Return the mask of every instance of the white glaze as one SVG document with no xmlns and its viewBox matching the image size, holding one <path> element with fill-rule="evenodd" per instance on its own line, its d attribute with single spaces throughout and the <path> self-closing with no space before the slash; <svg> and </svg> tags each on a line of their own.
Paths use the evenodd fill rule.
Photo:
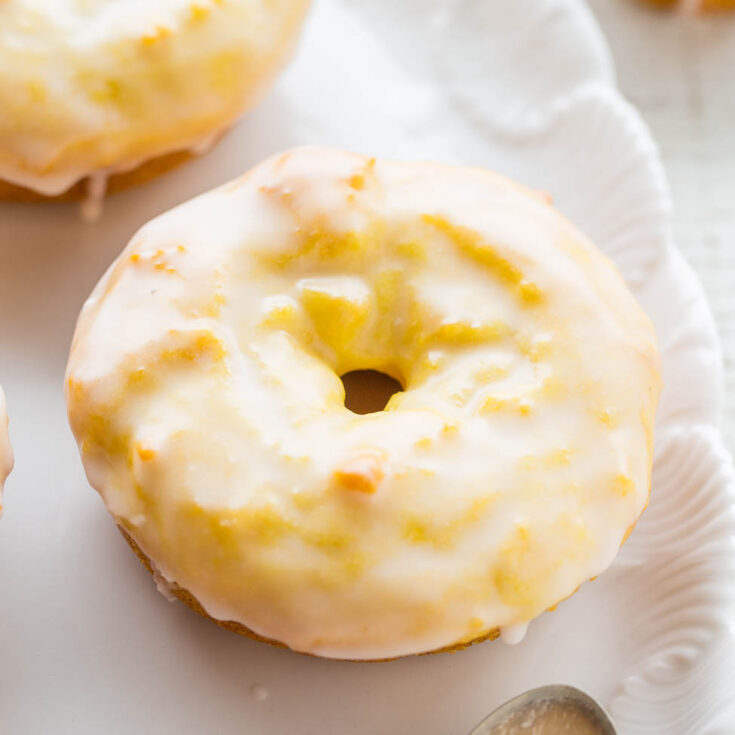
<svg viewBox="0 0 735 735">
<path fill-rule="evenodd" d="M 652 422 L 658 390 L 655 343 L 652 328 L 607 260 L 539 197 L 488 172 L 423 164 L 376 163 L 352 154 L 309 148 L 273 158 L 247 176 L 154 220 L 137 235 L 94 292 L 80 319 L 68 366 L 68 413 L 90 478 L 110 510 L 167 578 L 192 592 L 214 618 L 238 621 L 297 650 L 338 658 L 383 658 L 442 648 L 506 627 L 511 638 L 528 621 L 607 567 L 648 500 Z M 382 413 L 358 417 L 344 409 L 340 374 L 362 368 L 382 368 L 407 382 Z"/>
<path fill-rule="evenodd" d="M 8 433 L 8 418 L 6 406 L 5 396 L 0 386 L 0 512 L 2 512 L 2 494 L 5 481 L 12 469 L 13 465 L 13 454 Z"/>
<path fill-rule="evenodd" d="M 107 188 L 109 174 L 97 172 L 88 177 L 85 195 L 80 205 L 80 212 L 83 220 L 90 223 L 96 222 L 101 217 L 103 203 Z"/>
<path fill-rule="evenodd" d="M 16 330 L 5 328 L 2 373 L 29 371 L 28 380 L 14 385 L 13 404 L 23 405 L 22 423 L 48 427 L 45 437 L 11 423 L 16 454 L 36 456 L 42 445 L 44 461 L 25 465 L 13 483 L 0 536 L 13 551 L 38 555 L 39 563 L 64 591 L 37 606 L 37 582 L 20 562 L 2 565 L 6 630 L 2 653 L 8 667 L 18 660 L 27 676 L 8 678 L 15 686 L 2 715 L 7 732 L 45 731 L 50 723 L 74 722 L 78 730 L 104 732 L 111 712 L 124 711 L 131 729 L 174 735 L 194 729 L 234 734 L 247 727 L 265 735 L 280 735 L 310 721 L 357 735 L 385 732 L 466 733 L 494 702 L 544 681 L 566 680 L 591 686 L 607 706 L 625 679 L 615 715 L 629 735 L 727 733 L 735 731 L 731 698 L 734 656 L 727 627 L 734 617 L 721 604 L 731 588 L 732 521 L 711 524 L 699 535 L 700 514 L 684 534 L 660 534 L 682 522 L 676 507 L 722 508 L 732 483 L 719 471 L 725 452 L 713 425 L 719 405 L 718 350 L 703 291 L 673 246 L 659 163 L 647 130 L 617 92 L 595 78 L 594 39 L 585 24 L 589 11 L 583 0 L 469 0 L 454 4 L 463 24 L 451 23 L 436 68 L 463 64 L 485 106 L 471 118 L 479 132 L 511 107 L 520 113 L 503 121 L 511 128 L 529 116 L 549 120 L 541 135 L 475 135 L 461 124 L 468 107 L 458 104 L 415 52 L 414 78 L 437 94 L 436 116 L 420 109 L 424 127 L 417 130 L 415 108 L 378 102 L 405 98 L 394 43 L 383 41 L 386 26 L 401 29 L 406 47 L 419 48 L 427 26 L 419 11 L 451 4 L 444 0 L 403 1 L 319 0 L 300 60 L 279 84 L 279 102 L 226 138 L 217 155 L 196 166 L 210 183 L 236 174 L 237 157 L 253 147 L 252 133 L 271 150 L 299 140 L 313 140 L 395 156 L 471 161 L 494 167 L 553 193 L 556 204 L 613 258 L 657 325 L 666 376 L 658 438 L 673 426 L 703 425 L 695 473 L 688 470 L 694 452 L 691 438 L 664 452 L 654 481 L 652 501 L 622 553 L 631 563 L 617 573 L 616 566 L 532 626 L 532 634 L 522 647 L 488 644 L 455 656 L 422 658 L 376 667 L 320 663 L 226 636 L 181 609 L 151 600 L 150 582 L 103 518 L 81 486 L 78 458 L 69 448 L 57 411 L 48 412 L 61 381 L 56 372 L 58 334 L 98 274 L 95 259 L 78 260 L 64 281 L 77 295 L 35 326 L 39 358 L 30 363 Z M 0 227 L 9 237 L 23 233 L 25 257 L 5 262 L 2 295 L 14 304 L 42 305 L 58 283 L 47 271 L 58 239 L 79 237 L 71 212 L 50 212 L 47 223 L 21 208 L 9 210 Z M 104 227 L 94 231 L 95 248 L 115 251 L 134 211 L 163 211 L 171 202 L 165 186 L 133 193 L 107 214 Z M 601 0 L 591 6 L 609 9 L 628 30 L 656 33 L 663 20 L 623 1 Z M 83 710 L 67 698 L 52 698 L 36 709 L 37 682 L 51 678 L 75 684 L 89 695 Z M 56 619 L 77 620 L 81 607 L 99 612 L 68 638 L 44 624 L 50 612 Z M 663 49 L 659 72 L 677 63 L 676 22 L 652 45 Z M 175 707 L 127 707 L 131 692 L 146 689 L 177 702 Z M 273 689 L 265 718 L 248 698 L 247 687 L 261 681 Z M 355 64 L 352 93 L 346 82 L 335 95 L 335 85 L 348 44 Z M 676 585 L 681 555 L 686 554 L 698 584 Z M 568 96 L 575 99 L 557 119 L 546 102 Z M 675 651 L 696 634 L 697 654 L 684 660 Z M 473 41 L 489 56 L 474 60 L 461 54 Z M 56 656 L 27 657 L 27 639 Z M 96 671 L 77 653 L 84 648 L 99 653 Z M 63 521 L 72 535 L 62 545 L 53 531 Z M 425 707 L 436 699 L 462 702 L 462 707 Z M 590 647 L 606 664 L 590 672 Z M 44 492 L 39 506 L 37 489 L 68 486 L 70 492 Z M 418 10 L 411 25 L 400 22 L 405 8 Z M 372 92 L 377 69 L 383 84 L 383 97 Z M 107 661 L 113 662 L 116 687 L 108 686 Z M 23 541 L 34 524 L 40 535 L 31 545 Z M 37 275 L 29 285 L 23 275 L 31 265 Z M 387 58 L 395 62 L 394 74 L 383 74 Z M 589 95 L 570 94 L 583 81 Z M 179 693 L 195 689 L 199 696 L 185 699 Z M 632 560 L 625 553 L 634 544 L 639 551 Z M 549 72 L 539 88 L 539 68 Z"/>
<path fill-rule="evenodd" d="M 510 645 L 517 645 L 523 641 L 527 633 L 529 625 L 528 623 L 520 623 L 515 625 L 505 626 L 500 629 L 500 634 L 502 641 Z"/>
<path fill-rule="evenodd" d="M 0 179 L 51 196 L 61 194 L 79 180 L 96 173 L 112 174 L 127 171 L 146 161 L 179 150 L 204 148 L 260 97 L 290 53 L 310 0 L 128 0 L 112 3 L 101 0 L 7 0 L 0 4 Z"/>
</svg>

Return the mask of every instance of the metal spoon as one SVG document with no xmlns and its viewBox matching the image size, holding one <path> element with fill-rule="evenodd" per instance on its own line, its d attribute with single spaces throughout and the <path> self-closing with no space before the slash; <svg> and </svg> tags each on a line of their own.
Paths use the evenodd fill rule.
<svg viewBox="0 0 735 735">
<path fill-rule="evenodd" d="M 550 685 L 531 690 L 509 701 L 497 709 L 479 724 L 469 735 L 530 735 L 535 732 L 551 735 L 556 732 L 575 733 L 582 735 L 616 735 L 616 731 L 610 719 L 601 706 L 592 698 L 580 690 L 570 686 L 560 685 Z M 554 730 L 551 721 L 556 718 L 558 729 Z M 549 729 L 542 729 L 545 720 Z"/>
</svg>

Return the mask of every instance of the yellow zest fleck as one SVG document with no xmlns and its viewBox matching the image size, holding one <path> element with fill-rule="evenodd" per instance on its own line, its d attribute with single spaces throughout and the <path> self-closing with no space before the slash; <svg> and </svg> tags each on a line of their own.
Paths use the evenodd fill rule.
<svg viewBox="0 0 735 735">
<path fill-rule="evenodd" d="M 112 79 L 102 80 L 101 85 L 92 91 L 91 96 L 93 100 L 100 103 L 121 102 L 123 94 L 123 88 L 119 81 Z"/>
<path fill-rule="evenodd" d="M 342 286 L 338 283 L 329 283 L 305 282 L 301 289 L 302 303 L 311 320 L 316 331 L 325 343 L 335 350 L 340 351 L 357 338 L 361 329 L 368 321 L 370 309 L 369 292 L 358 282 Z"/>
<path fill-rule="evenodd" d="M 601 409 L 594 412 L 596 417 L 601 423 L 609 428 L 615 428 L 618 423 L 618 418 L 616 414 L 613 410 L 607 409 Z"/>
<path fill-rule="evenodd" d="M 249 511 L 242 518 L 242 526 L 247 530 L 254 533 L 262 544 L 269 544 L 274 542 L 286 533 L 293 529 L 292 524 L 288 521 L 271 505 L 265 505 Z"/>
<path fill-rule="evenodd" d="M 353 543 L 353 539 L 346 535 L 338 533 L 316 533 L 314 534 L 307 534 L 307 541 L 318 548 L 328 551 L 340 551 L 349 548 Z"/>
<path fill-rule="evenodd" d="M 478 232 L 466 227 L 453 225 L 448 220 L 440 216 L 427 214 L 422 217 L 423 221 L 443 234 L 466 255 L 489 270 L 502 284 L 515 287 L 521 301 L 530 305 L 538 304 L 543 298 L 543 293 L 537 285 L 525 278 L 520 268 L 498 253 Z"/>
<path fill-rule="evenodd" d="M 241 78 L 242 70 L 245 66 L 245 61 L 244 54 L 240 51 L 223 51 L 210 59 L 207 65 L 208 75 L 213 88 L 223 91 L 231 90 L 235 86 L 239 84 Z M 237 182 L 233 188 L 237 188 L 240 182 Z"/>
<path fill-rule="evenodd" d="M 631 478 L 624 474 L 620 473 L 613 479 L 613 489 L 615 493 L 624 497 L 635 491 L 635 484 Z"/>
<path fill-rule="evenodd" d="M 488 396 L 485 400 L 480 410 L 482 413 L 486 413 L 500 411 L 506 406 L 507 402 L 506 400 L 492 396 Z"/>
<path fill-rule="evenodd" d="M 68 389 L 70 398 L 76 402 L 78 402 L 82 400 L 84 393 L 84 387 L 83 383 L 77 382 L 71 375 L 68 380 Z"/>
<path fill-rule="evenodd" d="M 409 517 L 403 526 L 403 537 L 411 543 L 416 544 L 428 544 L 437 549 L 448 549 L 455 545 L 460 539 L 465 528 L 478 522 L 499 496 L 495 493 L 491 493 L 475 498 L 461 514 L 448 522 L 444 522 L 434 517 Z"/>
<path fill-rule="evenodd" d="M 171 35 L 171 31 L 169 28 L 162 26 L 156 26 L 151 32 L 142 36 L 141 41 L 143 45 L 148 47 L 153 46 L 167 37 Z"/>
<path fill-rule="evenodd" d="M 349 231 L 345 232 L 331 232 L 315 227 L 300 233 L 300 242 L 297 248 L 276 254 L 262 253 L 261 258 L 279 268 L 285 268 L 295 261 L 308 257 L 313 257 L 316 261 L 337 260 L 361 261 L 368 253 L 368 243 L 370 238 L 369 234 Z"/>
<path fill-rule="evenodd" d="M 515 412 L 522 416 L 529 416 L 532 412 L 532 403 L 526 399 L 522 399 L 517 397 L 508 398 L 506 399 L 491 395 L 486 398 L 480 408 L 481 414 L 505 411 Z"/>
<path fill-rule="evenodd" d="M 482 618 L 476 617 L 472 617 L 468 623 L 468 627 L 470 631 L 476 631 L 484 629 L 486 625 Z"/>
<path fill-rule="evenodd" d="M 485 495 L 474 499 L 469 508 L 464 515 L 462 519 L 463 523 L 473 523 L 479 520 L 483 514 L 491 505 L 497 501 L 498 495 L 497 493 L 489 493 Z"/>
<path fill-rule="evenodd" d="M 395 248 L 397 254 L 411 259 L 422 260 L 426 259 L 426 248 L 424 244 L 415 240 L 409 240 L 407 241 L 400 241 L 396 243 Z"/>
<path fill-rule="evenodd" d="M 295 492 L 290 496 L 295 507 L 301 510 L 307 511 L 312 510 L 318 505 L 319 501 L 315 495 L 302 492 Z"/>
<path fill-rule="evenodd" d="M 333 474 L 334 479 L 339 486 L 346 489 L 369 494 L 374 493 L 378 488 L 385 475 L 383 468 L 386 460 L 385 453 L 379 450 L 367 449 L 361 451 L 340 465 Z"/>
<path fill-rule="evenodd" d="M 356 190 L 362 190 L 364 186 L 365 180 L 365 175 L 361 172 L 355 174 L 350 177 L 348 182 L 350 187 Z"/>
<path fill-rule="evenodd" d="M 348 579 L 353 580 L 359 578 L 363 573 L 367 562 L 363 556 L 355 553 L 346 558 L 342 565 L 342 572 Z"/>
<path fill-rule="evenodd" d="M 139 262 L 141 257 L 139 253 L 132 253 L 129 258 L 130 263 L 137 263 Z"/>
<path fill-rule="evenodd" d="M 210 9 L 202 5 L 194 3 L 190 7 L 190 19 L 193 21 L 201 21 L 207 18 L 210 13 Z"/>
<path fill-rule="evenodd" d="M 473 388 L 468 385 L 456 391 L 451 392 L 448 397 L 456 407 L 461 408 L 465 406 L 473 393 Z"/>
<path fill-rule="evenodd" d="M 149 461 L 155 458 L 156 454 L 157 454 L 155 450 L 146 447 L 141 444 L 137 444 L 137 453 L 141 460 L 145 461 Z"/>
<path fill-rule="evenodd" d="M 28 83 L 28 91 L 32 101 L 35 102 L 44 102 L 47 97 L 47 91 L 45 85 L 39 80 L 35 80 Z"/>
<path fill-rule="evenodd" d="M 226 298 L 222 292 L 218 290 L 215 293 L 211 301 L 203 310 L 203 314 L 206 316 L 218 317 L 221 312 L 221 307 L 226 304 Z"/>
<path fill-rule="evenodd" d="M 530 281 L 522 280 L 518 286 L 521 297 L 524 302 L 530 305 L 533 305 L 539 303 L 543 300 L 543 293 L 538 285 Z"/>
<path fill-rule="evenodd" d="M 142 383 L 148 376 L 147 370 L 143 367 L 139 367 L 131 372 L 128 376 L 127 381 L 128 385 L 134 385 Z"/>
<path fill-rule="evenodd" d="M 267 312 L 261 323 L 263 326 L 286 327 L 293 325 L 298 313 L 296 303 L 290 299 L 276 302 Z"/>
<path fill-rule="evenodd" d="M 551 340 L 547 339 L 534 339 L 525 334 L 518 334 L 515 338 L 516 345 L 521 353 L 530 360 L 535 363 L 541 362 L 551 354 L 552 348 Z"/>
<path fill-rule="evenodd" d="M 557 466 L 561 466 L 570 464 L 571 458 L 571 451 L 567 448 L 561 448 L 551 452 L 547 457 L 545 461 L 547 465 L 552 467 Z"/>
<path fill-rule="evenodd" d="M 501 601 L 507 605 L 520 608 L 532 606 L 535 600 L 535 592 L 532 578 L 528 576 L 527 568 L 529 564 L 529 560 L 535 551 L 530 531 L 524 524 L 518 524 L 510 538 L 506 541 L 501 549 L 499 562 L 493 573 L 493 582 Z"/>
<path fill-rule="evenodd" d="M 164 361 L 171 361 L 180 360 L 194 362 L 207 356 L 216 363 L 223 361 L 227 353 L 224 344 L 215 335 L 210 332 L 206 332 L 196 336 L 189 345 L 171 350 L 166 350 L 162 352 L 161 357 Z"/>
<path fill-rule="evenodd" d="M 127 457 L 129 453 L 129 446 L 130 438 L 128 434 L 118 432 L 112 422 L 106 414 L 89 414 L 85 427 L 85 437 L 82 443 L 82 453 L 87 454 L 95 448 L 110 457 L 119 456 Z"/>
<path fill-rule="evenodd" d="M 445 342 L 450 344 L 465 345 L 484 343 L 500 339 L 508 333 L 508 326 L 499 321 L 488 324 L 471 324 L 464 322 L 451 322 L 443 324 L 432 334 L 427 337 L 427 341 Z"/>
<path fill-rule="evenodd" d="M 351 176 L 348 180 L 350 187 L 356 190 L 362 190 L 364 187 L 367 175 L 371 173 L 376 163 L 376 158 L 370 158 L 364 168 Z"/>
<path fill-rule="evenodd" d="M 408 541 L 415 544 L 428 542 L 430 539 L 429 533 L 427 525 L 415 519 L 412 519 L 405 524 L 403 535 Z"/>
<path fill-rule="evenodd" d="M 566 394 L 566 387 L 562 380 L 555 376 L 550 376 L 545 380 L 540 389 L 539 392 L 542 397 L 553 399 L 561 398 Z"/>
</svg>

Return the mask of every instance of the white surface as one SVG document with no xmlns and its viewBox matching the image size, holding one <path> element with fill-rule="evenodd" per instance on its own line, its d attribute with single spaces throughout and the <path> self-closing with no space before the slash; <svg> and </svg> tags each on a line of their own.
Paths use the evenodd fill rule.
<svg viewBox="0 0 735 735">
<path fill-rule="evenodd" d="M 590 5 L 600 22 L 612 48 L 621 90 L 640 110 L 659 145 L 671 186 L 674 206 L 673 229 L 675 240 L 701 279 L 716 320 L 725 358 L 725 393 L 723 428 L 729 448 L 735 447 L 735 291 L 732 284 L 735 271 L 735 66 L 735 12 L 695 16 L 653 10 L 636 0 L 590 0 Z"/>
<path fill-rule="evenodd" d="M 579 685 L 607 702 L 629 733 L 731 733 L 735 722 L 728 706 L 732 640 L 726 636 L 732 601 L 732 469 L 713 424 L 720 403 L 718 354 L 708 310 L 690 270 L 670 247 L 666 187 L 647 132 L 611 86 L 611 63 L 594 25 L 577 0 L 453 1 L 322 0 L 308 27 L 301 54 L 269 100 L 210 155 L 149 186 L 112 199 L 99 226 L 84 226 L 70 207 L 0 207 L 0 371 L 8 396 L 18 464 L 8 484 L 0 544 L 0 651 L 2 731 L 9 733 L 356 733 L 464 733 L 491 708 L 525 688 L 555 681 Z M 558 205 L 614 258 L 659 328 L 667 387 L 660 407 L 653 502 L 613 569 L 533 624 L 525 641 L 515 648 L 492 642 L 459 653 L 376 664 L 350 664 L 308 659 L 234 636 L 197 617 L 180 604 L 167 604 L 117 533 L 99 501 L 86 484 L 64 414 L 61 380 L 75 315 L 97 278 L 138 226 L 154 214 L 241 171 L 274 150 L 306 142 L 337 145 L 403 158 L 422 157 L 487 165 L 552 192 Z"/>
</svg>

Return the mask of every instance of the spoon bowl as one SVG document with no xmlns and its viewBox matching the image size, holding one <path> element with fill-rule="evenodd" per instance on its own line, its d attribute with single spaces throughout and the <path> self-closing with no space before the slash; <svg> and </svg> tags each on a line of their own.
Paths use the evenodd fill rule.
<svg viewBox="0 0 735 735">
<path fill-rule="evenodd" d="M 576 688 L 564 685 L 550 685 L 531 690 L 512 699 L 485 718 L 469 735 L 553 735 L 565 733 L 575 733 L 575 735 L 616 735 L 616 731 L 609 717 L 604 710 L 593 698 Z"/>
</svg>

